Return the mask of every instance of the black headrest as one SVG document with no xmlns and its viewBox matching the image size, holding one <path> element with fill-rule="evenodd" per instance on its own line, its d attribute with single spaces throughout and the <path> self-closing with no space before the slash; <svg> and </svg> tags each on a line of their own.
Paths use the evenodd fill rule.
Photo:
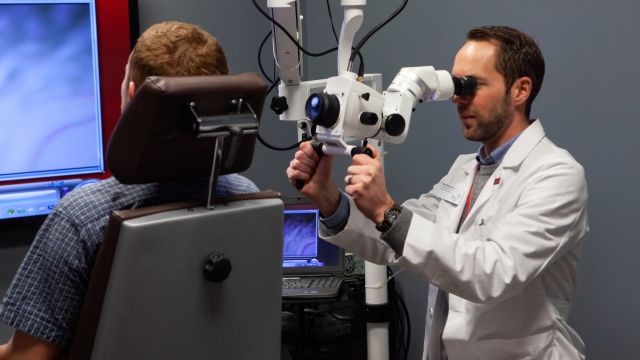
<svg viewBox="0 0 640 360">
<path fill-rule="evenodd" d="M 107 152 L 107 164 L 113 175 L 122 183 L 132 184 L 180 180 L 210 176 L 215 138 L 209 137 L 197 137 L 194 131 L 194 112 L 203 117 L 228 114 L 236 111 L 231 104 L 240 99 L 251 107 L 259 120 L 265 97 L 267 85 L 257 74 L 248 73 L 236 75 L 181 77 L 149 77 L 140 87 L 123 113 L 113 133 Z M 231 161 L 224 161 L 219 174 L 240 172 L 249 168 L 253 156 L 256 136 L 254 132 L 237 138 L 234 146 L 234 141 L 225 141 L 223 155 L 233 148 L 239 149 Z"/>
</svg>

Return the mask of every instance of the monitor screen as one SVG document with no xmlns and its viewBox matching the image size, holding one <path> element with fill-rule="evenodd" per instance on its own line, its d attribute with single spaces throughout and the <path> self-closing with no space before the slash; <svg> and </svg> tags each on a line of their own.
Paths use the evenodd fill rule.
<svg viewBox="0 0 640 360">
<path fill-rule="evenodd" d="M 119 116 L 120 100 L 120 86 L 131 43 L 129 0 L 64 0 L 10 1 L 0 0 L 0 63 L 0 181 L 0 219 L 7 219 L 48 214 L 62 196 L 74 188 L 107 177 L 104 162 L 104 150 L 110 134 Z"/>
<path fill-rule="evenodd" d="M 319 238 L 318 234 L 319 212 L 316 206 L 310 203 L 306 199 L 294 198 L 285 198 L 283 250 L 283 274 L 317 273 L 343 273 L 344 251 L 340 248 Z"/>
<path fill-rule="evenodd" d="M 285 267 L 290 266 L 320 266 L 325 262 L 318 258 L 318 211 L 315 209 L 300 209 L 298 210 L 285 210 L 284 219 L 283 257 L 285 260 Z"/>
</svg>

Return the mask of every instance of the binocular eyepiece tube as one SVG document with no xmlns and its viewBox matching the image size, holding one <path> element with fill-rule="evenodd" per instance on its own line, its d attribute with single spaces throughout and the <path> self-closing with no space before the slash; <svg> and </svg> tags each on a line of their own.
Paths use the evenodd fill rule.
<svg viewBox="0 0 640 360">
<path fill-rule="evenodd" d="M 477 87 L 477 78 L 470 76 L 461 77 L 457 77 L 453 76 L 452 78 L 454 85 L 454 95 L 461 96 L 472 96 L 475 94 Z"/>
</svg>

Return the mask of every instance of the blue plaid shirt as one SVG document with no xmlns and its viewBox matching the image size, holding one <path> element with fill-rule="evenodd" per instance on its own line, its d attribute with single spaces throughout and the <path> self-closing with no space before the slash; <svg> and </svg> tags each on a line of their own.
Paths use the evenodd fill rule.
<svg viewBox="0 0 640 360">
<path fill-rule="evenodd" d="M 35 238 L 0 306 L 0 320 L 15 328 L 45 341 L 64 347 L 69 346 L 84 298 L 89 279 L 111 212 L 117 210 L 189 199 L 205 199 L 207 193 L 208 179 L 199 179 L 187 182 L 128 185 L 121 184 L 114 177 L 76 189 L 63 198 L 45 221 Z M 218 177 L 216 196 L 258 192 L 258 188 L 248 178 L 236 174 Z"/>
</svg>

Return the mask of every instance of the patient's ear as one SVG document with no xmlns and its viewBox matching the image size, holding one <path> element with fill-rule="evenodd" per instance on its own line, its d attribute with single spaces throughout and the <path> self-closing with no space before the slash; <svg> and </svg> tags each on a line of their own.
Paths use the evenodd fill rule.
<svg viewBox="0 0 640 360">
<path fill-rule="evenodd" d="M 134 82 L 132 81 L 130 81 L 128 85 L 127 93 L 129 99 L 132 99 L 135 93 L 136 87 Z"/>
</svg>

